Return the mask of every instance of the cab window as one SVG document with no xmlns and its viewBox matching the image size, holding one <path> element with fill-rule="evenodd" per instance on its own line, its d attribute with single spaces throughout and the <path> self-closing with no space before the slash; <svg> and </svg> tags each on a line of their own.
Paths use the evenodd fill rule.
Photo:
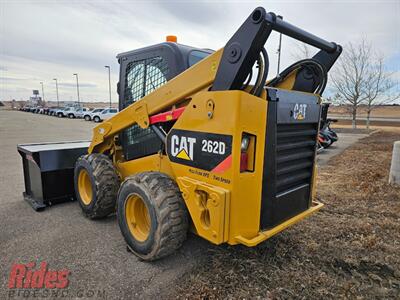
<svg viewBox="0 0 400 300">
<path fill-rule="evenodd" d="M 124 93 L 125 97 L 125 103 L 122 104 L 124 108 L 132 103 L 137 101 L 146 95 L 150 93 L 167 81 L 168 67 L 167 62 L 160 56 L 130 62 L 127 66 L 125 80 L 125 89 Z"/>
<path fill-rule="evenodd" d="M 192 50 L 189 54 L 188 59 L 189 67 L 191 67 L 192 66 L 206 57 L 211 54 L 211 53 L 203 51 L 196 50 Z"/>
<path fill-rule="evenodd" d="M 167 82 L 167 76 L 169 72 L 168 62 L 162 56 L 156 56 L 140 60 L 129 62 L 125 70 L 125 78 L 124 101 L 120 107 L 122 109 L 144 97 Z M 133 126 L 124 130 L 123 137 L 123 144 L 125 159 L 129 160 L 157 153 L 161 146 L 161 141 L 155 134 L 151 128 L 142 129 L 137 125 L 133 125 Z"/>
</svg>

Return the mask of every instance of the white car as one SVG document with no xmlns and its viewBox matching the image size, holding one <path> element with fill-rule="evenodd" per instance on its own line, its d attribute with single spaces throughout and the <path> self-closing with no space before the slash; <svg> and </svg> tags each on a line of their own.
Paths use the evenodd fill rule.
<svg viewBox="0 0 400 300">
<path fill-rule="evenodd" d="M 93 121 L 98 122 L 100 122 L 112 117 L 113 116 L 117 113 L 118 113 L 118 109 L 116 108 L 108 108 L 98 113 L 94 113 L 92 117 Z"/>
<path fill-rule="evenodd" d="M 54 111 L 53 115 L 59 117 L 65 117 L 66 115 L 64 113 L 65 111 L 69 109 L 70 108 L 68 108 L 62 107 L 64 108 L 59 108 Z"/>
<path fill-rule="evenodd" d="M 83 107 L 85 108 L 78 108 L 72 113 L 74 116 L 74 118 L 83 118 L 84 114 L 86 114 L 87 113 L 91 111 L 89 110 L 91 109 Z"/>
<path fill-rule="evenodd" d="M 57 112 L 57 116 L 60 117 L 67 117 L 72 119 L 82 117 L 84 112 L 90 109 L 86 108 L 72 107 L 68 107 L 58 111 Z"/>
<path fill-rule="evenodd" d="M 104 108 L 96 108 L 90 111 L 88 111 L 83 114 L 83 118 L 87 121 L 91 121 L 93 117 L 93 115 L 100 113 L 104 110 L 106 109 Z"/>
</svg>

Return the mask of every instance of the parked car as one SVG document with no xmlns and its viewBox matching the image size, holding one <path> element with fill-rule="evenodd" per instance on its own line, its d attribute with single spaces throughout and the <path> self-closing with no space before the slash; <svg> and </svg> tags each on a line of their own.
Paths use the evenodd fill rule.
<svg viewBox="0 0 400 300">
<path fill-rule="evenodd" d="M 56 109 L 53 115 L 59 117 L 65 117 L 66 115 L 65 116 L 65 111 L 69 109 L 68 107 L 62 107 L 64 108 L 60 108 Z"/>
<path fill-rule="evenodd" d="M 93 114 L 93 118 L 92 116 L 93 121 L 98 122 L 100 122 L 112 117 L 113 116 L 117 113 L 118 113 L 118 109 L 116 108 L 108 108 L 98 113 Z"/>
<path fill-rule="evenodd" d="M 63 112 L 63 117 L 67 117 L 73 119 L 71 118 L 75 118 L 76 110 L 79 108 L 73 107 L 70 107 L 66 108 Z"/>
<path fill-rule="evenodd" d="M 83 118 L 87 121 L 91 121 L 93 117 L 94 114 L 100 113 L 106 108 L 96 108 L 90 111 L 88 111 L 83 114 Z"/>
<path fill-rule="evenodd" d="M 84 114 L 91 111 L 89 108 L 78 108 L 72 113 L 74 116 L 74 118 L 83 118 Z"/>
<path fill-rule="evenodd" d="M 54 113 L 59 109 L 61 108 L 58 107 L 54 107 L 50 108 L 47 114 L 51 116 L 56 114 Z"/>
</svg>

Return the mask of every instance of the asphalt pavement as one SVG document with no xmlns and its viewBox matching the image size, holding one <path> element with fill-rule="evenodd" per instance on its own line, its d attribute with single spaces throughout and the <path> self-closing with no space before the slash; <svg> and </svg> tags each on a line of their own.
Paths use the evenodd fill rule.
<svg viewBox="0 0 400 300">
<path fill-rule="evenodd" d="M 47 262 L 49 269 L 54 270 L 66 269 L 70 271 L 68 293 L 71 297 L 90 296 L 94 293 L 95 298 L 103 298 L 103 294 L 107 299 L 122 298 L 150 298 L 162 296 L 162 291 L 171 288 L 170 284 L 191 268 L 198 260 L 209 245 L 201 239 L 192 235 L 178 253 L 160 261 L 149 263 L 143 262 L 126 250 L 126 244 L 120 232 L 115 216 L 103 220 L 91 221 L 84 217 L 77 202 L 72 202 L 56 205 L 41 212 L 35 212 L 23 199 L 22 194 L 24 187 L 21 158 L 16 149 L 17 144 L 23 143 L 86 140 L 91 139 L 91 131 L 95 123 L 78 120 L 63 119 L 23 112 L 0 110 L 0 256 L 0 299 L 7 299 L 10 292 L 7 285 L 11 268 L 14 263 Z"/>
</svg>

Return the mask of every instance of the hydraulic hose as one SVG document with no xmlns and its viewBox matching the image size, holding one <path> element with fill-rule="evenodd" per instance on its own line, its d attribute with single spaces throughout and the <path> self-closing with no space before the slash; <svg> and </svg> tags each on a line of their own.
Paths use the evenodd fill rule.
<svg viewBox="0 0 400 300">
<path fill-rule="evenodd" d="M 268 83 L 268 86 L 276 86 L 281 82 L 295 70 L 307 69 L 311 71 L 309 72 L 316 73 L 314 72 L 316 69 L 319 74 L 315 74 L 319 80 L 318 84 L 312 92 L 321 95 L 326 88 L 327 80 L 327 72 L 324 66 L 318 62 L 312 59 L 305 59 L 297 62 L 288 67 L 277 76 Z"/>
</svg>

